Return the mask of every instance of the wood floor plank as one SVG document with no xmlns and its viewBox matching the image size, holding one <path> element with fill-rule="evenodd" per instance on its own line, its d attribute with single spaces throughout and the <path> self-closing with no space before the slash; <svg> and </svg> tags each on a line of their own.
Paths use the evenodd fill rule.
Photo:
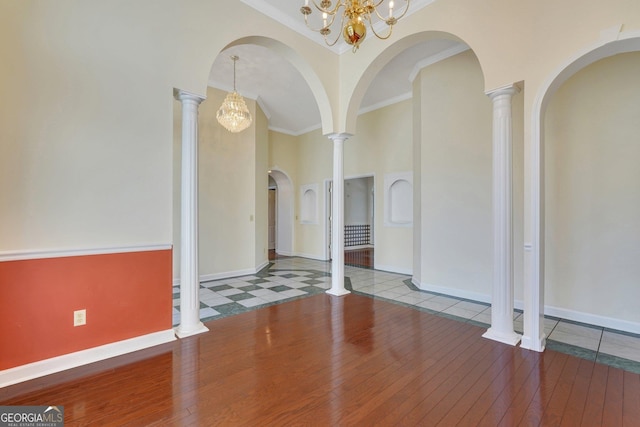
<svg viewBox="0 0 640 427">
<path fill-rule="evenodd" d="M 637 426 L 640 422 L 640 375 L 625 371 L 623 374 L 623 379 L 624 383 L 623 388 L 623 426 Z"/>
<path fill-rule="evenodd" d="M 485 329 L 358 294 L 337 297 L 321 294 L 208 322 L 209 332 L 138 352 L 0 390 L 0 405 L 30 405 L 57 404 L 65 407 L 65 425 L 248 426 L 336 426 L 409 425 L 474 426 L 484 423 L 495 425 L 581 425 L 634 426 L 640 418 L 640 376 L 551 351 L 540 354 L 481 338 Z"/>
<path fill-rule="evenodd" d="M 552 394 L 541 421 L 541 425 L 552 425 L 559 426 L 561 422 L 571 389 L 572 389 L 581 359 L 573 358 L 568 358 L 566 363 Z"/>
<path fill-rule="evenodd" d="M 565 408 L 562 415 L 561 424 L 562 427 L 567 427 L 580 426 L 581 424 L 590 383 L 593 375 L 593 370 L 595 362 L 582 359 L 580 362 L 576 376 Z"/>
<path fill-rule="evenodd" d="M 540 385 L 538 389 L 535 393 L 521 420 L 520 425 L 527 426 L 537 426 L 541 424 L 547 406 L 552 397 L 555 388 L 559 380 L 567 362 L 572 357 L 565 354 L 558 353 L 555 358 L 554 362 L 544 374 L 540 380 Z"/>
<path fill-rule="evenodd" d="M 624 380 L 623 371 L 610 367 L 609 366 L 608 372 L 607 385 L 606 389 L 603 416 L 603 425 L 611 426 L 616 425 L 622 425 L 623 401 L 623 388 Z"/>
<path fill-rule="evenodd" d="M 523 359 L 517 368 L 514 368 L 512 379 L 500 391 L 493 389 L 493 394 L 497 396 L 477 425 L 480 426 L 489 426 L 493 427 L 499 424 L 507 411 L 514 403 L 514 397 L 518 395 L 520 391 L 530 379 L 532 373 L 535 372 L 535 365 L 533 362 L 537 360 L 537 355 L 533 352 L 526 352 L 518 354 Z"/>
<path fill-rule="evenodd" d="M 540 387 L 542 379 L 553 364 L 558 353 L 555 352 L 537 353 L 531 360 L 533 367 L 531 374 L 522 386 L 509 407 L 506 411 L 497 427 L 509 427 L 519 425 L 527 409 L 533 400 Z"/>
<path fill-rule="evenodd" d="M 594 427 L 602 425 L 602 421 L 608 373 L 608 366 L 596 363 L 592 372 L 584 410 L 581 422 L 581 426 L 586 427 Z"/>
</svg>

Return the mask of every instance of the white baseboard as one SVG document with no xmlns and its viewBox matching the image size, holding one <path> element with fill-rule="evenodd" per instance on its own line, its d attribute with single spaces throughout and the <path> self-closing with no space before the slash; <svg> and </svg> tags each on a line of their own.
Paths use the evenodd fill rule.
<svg viewBox="0 0 640 427">
<path fill-rule="evenodd" d="M 0 388 L 58 372 L 85 365 L 140 350 L 169 342 L 176 339 L 173 329 L 157 332 L 80 351 L 0 371 Z"/>
<path fill-rule="evenodd" d="M 619 319 L 563 308 L 545 305 L 543 314 L 596 326 L 608 328 L 631 333 L 640 334 L 640 323 Z M 440 293 L 456 297 L 487 303 L 491 304 L 491 295 L 478 293 L 452 288 L 421 283 L 412 278 L 412 283 L 420 289 L 427 291 Z M 514 300 L 514 308 L 523 310 L 524 304 L 522 300 Z"/>
<path fill-rule="evenodd" d="M 422 290 L 443 294 L 465 299 L 487 303 L 491 303 L 491 295 L 474 292 L 460 289 L 441 286 L 433 285 L 434 284 L 421 283 L 414 279 L 412 279 L 412 283 L 417 287 Z"/>
<path fill-rule="evenodd" d="M 269 261 L 264 261 L 263 263 L 252 269 L 247 269 L 231 271 L 209 274 L 204 274 L 199 277 L 200 283 L 216 280 L 249 275 L 255 274 L 264 268 L 269 264 Z M 173 278 L 173 286 L 180 286 L 180 278 Z"/>
<path fill-rule="evenodd" d="M 321 261 L 326 261 L 330 260 L 324 257 L 325 256 L 320 256 L 313 254 L 309 254 L 298 252 L 296 252 L 294 256 L 311 259 Z"/>
<path fill-rule="evenodd" d="M 295 252 L 285 251 L 280 250 L 276 250 L 276 252 L 278 255 L 287 256 L 296 256 Z"/>
<path fill-rule="evenodd" d="M 389 272 L 408 275 L 412 275 L 413 271 L 411 268 L 403 268 L 387 265 L 383 265 L 375 264 L 374 267 L 375 270 L 379 270 Z"/>
<path fill-rule="evenodd" d="M 545 305 L 545 314 L 565 319 L 579 322 L 608 328 L 633 333 L 640 334 L 640 323 L 634 322 L 588 313 L 575 311 L 570 309 L 549 306 Z"/>
</svg>

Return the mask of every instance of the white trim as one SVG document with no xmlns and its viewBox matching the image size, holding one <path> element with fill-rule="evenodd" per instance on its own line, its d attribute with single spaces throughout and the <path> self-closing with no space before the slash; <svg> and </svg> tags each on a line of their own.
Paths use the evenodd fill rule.
<svg viewBox="0 0 640 427">
<path fill-rule="evenodd" d="M 380 265 L 376 264 L 373 268 L 377 271 L 382 271 L 395 273 L 407 275 L 411 276 L 413 272 L 411 268 L 403 268 L 387 265 Z"/>
<path fill-rule="evenodd" d="M 254 269 L 249 268 L 249 269 L 230 271 L 201 275 L 199 277 L 199 282 L 202 283 L 211 281 L 215 280 L 219 280 L 228 278 L 252 275 L 258 272 L 270 264 L 268 260 L 262 263 Z M 174 278 L 172 282 L 174 286 L 180 286 L 180 278 Z"/>
<path fill-rule="evenodd" d="M 470 47 L 464 44 L 459 44 L 450 48 L 428 57 L 417 63 L 414 67 L 409 76 L 409 80 L 412 84 L 415 79 L 420 71 L 425 68 L 436 63 L 466 51 L 470 49 Z"/>
<path fill-rule="evenodd" d="M 412 278 L 412 283 L 420 289 L 426 291 L 438 293 L 455 297 L 460 298 L 481 302 L 487 303 L 491 304 L 491 298 L 490 294 L 486 294 L 469 291 L 425 283 L 420 283 L 414 278 Z"/>
<path fill-rule="evenodd" d="M 291 257 L 296 256 L 295 253 L 296 252 L 282 251 L 276 251 L 276 254 L 284 256 L 288 256 Z"/>
<path fill-rule="evenodd" d="M 576 311 L 564 308 L 549 306 L 545 306 L 545 315 L 553 316 L 565 319 L 602 327 L 638 334 L 640 334 L 640 323 L 623 320 L 600 315 Z"/>
<path fill-rule="evenodd" d="M 0 371 L 0 388 L 58 372 L 70 369 L 144 349 L 177 340 L 172 329 L 161 331 L 88 349 L 59 356 Z"/>
<path fill-rule="evenodd" d="M 310 259 L 314 260 L 323 261 L 329 261 L 329 258 L 324 258 L 324 257 L 313 254 L 302 253 L 300 252 L 296 252 L 294 256 Z"/>
<path fill-rule="evenodd" d="M 608 328 L 631 333 L 640 334 L 640 323 L 589 313 L 577 311 L 565 308 L 550 306 L 544 306 L 544 314 L 548 316 L 552 316 L 568 320 L 575 321 L 595 326 Z M 412 277 L 412 283 L 420 289 L 426 291 L 439 293 L 450 296 L 491 304 L 491 298 L 489 294 L 484 294 L 452 288 L 427 284 L 422 284 Z M 524 310 L 524 302 L 521 300 L 514 300 L 514 308 L 520 310 Z M 544 348 L 544 341 L 541 346 Z"/>
<path fill-rule="evenodd" d="M 126 246 L 120 247 L 87 248 L 77 249 L 54 249 L 32 250 L 8 251 L 0 252 L 0 262 L 21 260 L 42 259 L 65 257 L 85 256 L 90 255 L 105 255 L 119 253 L 142 252 L 164 250 L 172 250 L 172 244 L 156 244 L 154 245 Z"/>
<path fill-rule="evenodd" d="M 321 123 L 318 123 L 305 128 L 298 130 L 293 130 L 275 127 L 276 126 L 270 126 L 267 128 L 271 131 L 277 132 L 292 136 L 299 136 L 322 128 Z"/>
<path fill-rule="evenodd" d="M 413 94 L 411 90 L 409 92 L 402 94 L 396 96 L 379 102 L 363 108 L 358 111 L 359 116 L 370 112 L 376 110 L 407 100 L 412 99 Z"/>
</svg>

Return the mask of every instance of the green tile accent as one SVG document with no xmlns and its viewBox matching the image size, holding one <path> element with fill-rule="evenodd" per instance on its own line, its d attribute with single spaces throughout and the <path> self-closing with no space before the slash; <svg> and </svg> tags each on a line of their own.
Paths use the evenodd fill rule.
<svg viewBox="0 0 640 427">
<path fill-rule="evenodd" d="M 584 359 L 592 361 L 596 361 L 596 352 L 592 350 L 587 349 L 551 340 L 546 340 L 546 349 L 554 350 L 563 353 L 567 354 Z"/>
<path fill-rule="evenodd" d="M 638 374 L 640 374 L 640 362 L 630 360 L 615 356 L 602 353 L 598 353 L 596 358 L 596 362 L 615 367 L 620 369 Z"/>
<path fill-rule="evenodd" d="M 285 285 L 281 285 L 270 288 L 270 289 L 275 292 L 281 292 L 292 289 L 294 289 L 290 287 Z"/>
<path fill-rule="evenodd" d="M 234 301 L 238 301 L 255 297 L 256 296 L 246 293 L 241 293 L 237 294 L 227 296 L 225 297 Z M 218 310 L 218 307 L 220 306 L 216 306 L 216 310 Z"/>
<path fill-rule="evenodd" d="M 262 287 L 254 285 L 250 285 L 246 286 L 237 288 L 246 292 L 260 289 L 264 289 Z"/>
<path fill-rule="evenodd" d="M 220 285 L 208 288 L 208 289 L 215 292 L 230 289 L 234 288 L 233 287 L 225 284 L 226 285 Z"/>
</svg>

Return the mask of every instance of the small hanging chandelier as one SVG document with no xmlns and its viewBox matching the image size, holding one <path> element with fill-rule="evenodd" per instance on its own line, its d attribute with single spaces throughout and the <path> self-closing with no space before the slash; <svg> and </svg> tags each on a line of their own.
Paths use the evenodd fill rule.
<svg viewBox="0 0 640 427">
<path fill-rule="evenodd" d="M 230 56 L 234 63 L 234 70 L 233 91 L 228 93 L 217 113 L 216 117 L 218 121 L 224 128 L 233 133 L 237 133 L 242 131 L 251 126 L 252 118 L 247 106 L 243 98 L 236 90 L 236 61 L 240 58 L 234 55 L 235 56 Z"/>
<path fill-rule="evenodd" d="M 370 27 L 375 36 L 381 39 L 390 38 L 394 24 L 406 14 L 409 7 L 410 0 L 403 0 L 406 4 L 400 15 L 394 17 L 394 0 L 338 0 L 333 8 L 331 0 L 321 0 L 320 4 L 316 4 L 316 0 L 305 0 L 305 4 L 300 10 L 304 17 L 307 27 L 322 34 L 327 45 L 332 46 L 336 44 L 341 33 L 331 42 L 327 37 L 331 32 L 331 28 L 342 7 L 340 28 L 345 41 L 352 46 L 354 54 L 366 36 L 366 22 Z M 322 15 L 322 27 L 318 28 L 311 27 L 308 17 L 312 13 L 312 9 L 309 5 L 309 1 Z M 387 33 L 383 35 L 376 32 L 372 20 L 372 13 L 387 24 Z M 378 10 L 384 8 L 383 3 L 387 3 L 388 9 L 388 17 L 383 17 Z"/>
</svg>

